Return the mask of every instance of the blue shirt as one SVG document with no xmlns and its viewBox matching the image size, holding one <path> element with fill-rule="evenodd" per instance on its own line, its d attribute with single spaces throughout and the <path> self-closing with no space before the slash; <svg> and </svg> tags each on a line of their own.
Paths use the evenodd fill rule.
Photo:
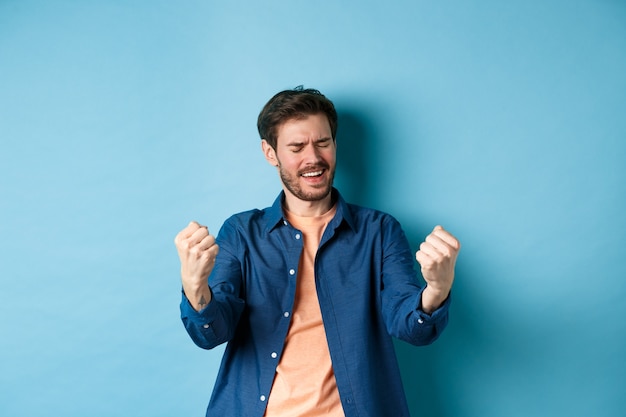
<svg viewBox="0 0 626 417">
<path fill-rule="evenodd" d="M 397 221 L 388 214 L 346 203 L 337 191 L 333 190 L 338 210 L 323 234 L 315 260 L 315 277 L 319 301 L 338 390 L 346 417 L 409 416 L 392 339 L 396 337 L 415 345 L 425 345 L 434 341 L 447 324 L 449 299 L 430 316 L 420 309 L 421 289 L 416 279 L 414 257 L 405 235 Z M 262 210 L 257 209 L 234 215 L 225 222 L 216 239 L 220 249 L 209 282 L 213 298 L 206 308 L 197 313 L 183 294 L 181 305 L 181 318 L 190 337 L 201 348 L 210 349 L 228 341 L 206 416 L 248 417 L 263 416 L 290 323 L 296 288 L 296 280 L 303 241 L 301 232 L 292 227 L 283 217 L 281 193 L 272 206 Z"/>
</svg>

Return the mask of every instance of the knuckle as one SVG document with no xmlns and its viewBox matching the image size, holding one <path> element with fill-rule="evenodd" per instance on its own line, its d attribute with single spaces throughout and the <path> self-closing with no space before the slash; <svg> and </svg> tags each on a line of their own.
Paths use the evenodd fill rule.
<svg viewBox="0 0 626 417">
<path fill-rule="evenodd" d="M 198 257 L 202 255 L 202 252 L 200 248 L 196 245 L 190 245 L 188 249 L 190 254 L 194 255 L 194 256 Z"/>
</svg>

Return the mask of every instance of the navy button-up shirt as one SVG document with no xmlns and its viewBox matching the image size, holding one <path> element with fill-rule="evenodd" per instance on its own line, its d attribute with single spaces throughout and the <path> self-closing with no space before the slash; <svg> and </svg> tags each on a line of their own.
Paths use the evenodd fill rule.
<svg viewBox="0 0 626 417">
<path fill-rule="evenodd" d="M 315 261 L 315 281 L 334 372 L 345 416 L 400 417 L 409 415 L 393 344 L 392 336 L 416 345 L 426 345 L 435 340 L 447 324 L 449 299 L 431 316 L 420 310 L 422 288 L 417 284 L 414 257 L 399 223 L 389 214 L 345 203 L 337 191 L 332 190 L 337 202 L 336 214 L 323 233 Z M 303 243 L 300 231 L 293 228 L 283 217 L 281 193 L 271 208 L 257 209 L 234 215 L 225 222 L 216 239 L 220 247 L 215 266 L 209 278 L 213 298 L 205 309 L 196 312 L 183 294 L 181 316 L 187 332 L 197 345 L 207 350 L 228 341 L 206 416 L 248 417 L 263 416 L 290 323 L 296 288 L 296 280 Z"/>
</svg>

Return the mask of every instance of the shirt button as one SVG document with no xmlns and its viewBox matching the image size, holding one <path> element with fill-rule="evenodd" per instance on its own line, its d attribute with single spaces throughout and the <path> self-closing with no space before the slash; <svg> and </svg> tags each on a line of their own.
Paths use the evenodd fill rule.
<svg viewBox="0 0 626 417">
<path fill-rule="evenodd" d="M 285 226 L 288 224 L 286 220 L 284 220 L 283 223 Z"/>
<path fill-rule="evenodd" d="M 294 275 L 295 274 L 295 270 L 294 269 L 290 269 L 289 272 L 290 275 Z"/>
<path fill-rule="evenodd" d="M 423 324 L 423 322 L 424 322 L 422 318 L 419 318 L 418 321 L 419 324 Z"/>
<path fill-rule="evenodd" d="M 295 237 L 298 241 L 301 237 L 301 236 L 299 233 L 295 235 Z"/>
<path fill-rule="evenodd" d="M 284 316 L 285 318 L 289 317 L 290 313 L 286 311 L 285 313 L 284 311 Z"/>
<path fill-rule="evenodd" d="M 205 324 L 204 323 L 203 328 L 207 329 L 211 326 L 209 324 Z"/>
<path fill-rule="evenodd" d="M 267 398 L 263 395 L 260 396 L 260 401 L 264 402 L 266 399 Z"/>
<path fill-rule="evenodd" d="M 276 352 L 272 352 L 271 355 L 271 357 L 275 359 L 277 357 L 277 353 Z"/>
</svg>

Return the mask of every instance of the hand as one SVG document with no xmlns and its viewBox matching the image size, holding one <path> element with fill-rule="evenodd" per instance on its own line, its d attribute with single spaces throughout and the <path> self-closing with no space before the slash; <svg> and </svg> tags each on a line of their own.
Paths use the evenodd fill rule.
<svg viewBox="0 0 626 417">
<path fill-rule="evenodd" d="M 210 301 L 211 296 L 208 285 L 208 278 L 214 266 L 219 247 L 216 243 L 214 237 L 209 232 L 206 226 L 202 226 L 196 222 L 192 222 L 175 237 L 175 244 L 177 248 L 181 264 L 181 277 L 184 291 L 191 304 L 198 310 L 204 308 Z"/>
<path fill-rule="evenodd" d="M 436 226 L 421 245 L 419 250 L 416 254 L 416 258 L 421 266 L 421 271 L 427 286 L 422 296 L 422 307 L 425 312 L 431 312 L 438 308 L 448 296 L 454 280 L 454 270 L 456 261 L 460 247 L 459 241 L 441 226 Z"/>
</svg>

